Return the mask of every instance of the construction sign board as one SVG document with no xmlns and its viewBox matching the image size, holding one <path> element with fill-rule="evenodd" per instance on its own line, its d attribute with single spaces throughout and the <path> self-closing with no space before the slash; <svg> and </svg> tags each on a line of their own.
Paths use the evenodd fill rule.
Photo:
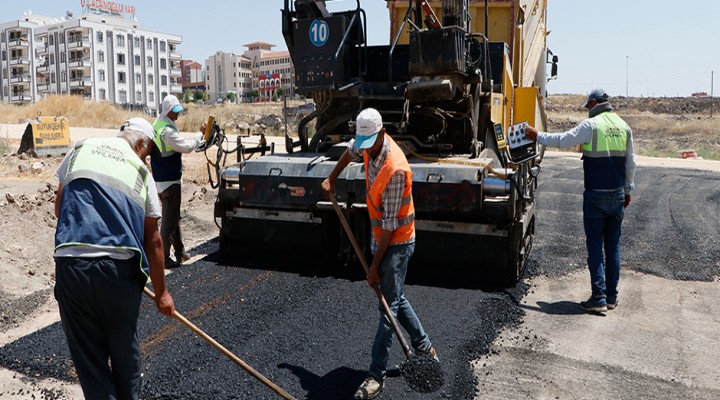
<svg viewBox="0 0 720 400">
<path fill-rule="evenodd" d="M 62 116 L 48 117 L 39 116 L 28 124 L 22 138 L 20 147 L 18 154 L 25 152 L 39 156 L 58 155 L 66 154 L 71 144 L 69 124 L 67 118 Z"/>
</svg>

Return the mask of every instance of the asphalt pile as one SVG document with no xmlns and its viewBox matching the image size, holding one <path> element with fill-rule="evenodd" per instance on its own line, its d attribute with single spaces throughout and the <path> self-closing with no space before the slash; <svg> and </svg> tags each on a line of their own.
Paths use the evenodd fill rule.
<svg viewBox="0 0 720 400">
<path fill-rule="evenodd" d="M 421 393 L 430 393 L 438 390 L 444 385 L 444 373 L 441 364 L 437 361 L 428 356 L 415 356 L 411 357 L 400 365 L 400 372 L 407 383 L 412 389 Z"/>
</svg>

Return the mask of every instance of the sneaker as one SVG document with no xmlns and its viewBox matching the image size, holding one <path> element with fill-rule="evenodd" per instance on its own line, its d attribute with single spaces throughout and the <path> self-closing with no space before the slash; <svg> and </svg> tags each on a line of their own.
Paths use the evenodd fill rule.
<svg viewBox="0 0 720 400">
<path fill-rule="evenodd" d="M 606 303 L 607 303 L 607 309 L 610 310 L 614 310 L 617 306 L 619 302 L 617 299 L 613 300 L 608 299 Z"/>
<path fill-rule="evenodd" d="M 361 400 L 370 399 L 374 398 L 380 394 L 382 390 L 384 385 L 383 381 L 377 381 L 373 376 L 368 376 L 365 380 L 360 386 L 357 390 L 354 395 L 354 399 Z"/>
<path fill-rule="evenodd" d="M 591 297 L 591 298 L 584 302 L 580 302 L 580 307 L 585 311 L 602 313 L 607 311 L 608 309 L 606 301 L 604 298 L 599 299 L 595 299 Z"/>
<path fill-rule="evenodd" d="M 422 357 L 429 357 L 433 358 L 436 362 L 440 361 L 434 346 L 431 345 L 427 350 L 416 350 L 416 355 Z"/>
</svg>

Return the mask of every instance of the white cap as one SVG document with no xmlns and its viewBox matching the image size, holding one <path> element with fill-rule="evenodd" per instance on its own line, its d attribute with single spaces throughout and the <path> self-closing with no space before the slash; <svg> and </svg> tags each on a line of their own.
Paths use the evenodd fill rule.
<svg viewBox="0 0 720 400">
<path fill-rule="evenodd" d="M 155 134 L 153 126 L 149 122 L 143 118 L 131 118 L 123 123 L 120 128 L 120 131 L 133 131 L 141 133 L 148 137 L 151 141 L 154 140 L 154 134 Z"/>
<path fill-rule="evenodd" d="M 173 112 L 179 113 L 183 111 L 183 108 L 178 99 L 175 95 L 170 94 L 165 97 L 162 102 L 161 109 L 161 115 L 166 117 L 168 113 L 172 111 Z"/>
<path fill-rule="evenodd" d="M 366 108 L 359 113 L 356 119 L 356 133 L 354 147 L 360 149 L 370 148 L 375 142 L 378 133 L 382 130 L 383 126 L 382 118 L 379 112 L 373 108 Z"/>
</svg>

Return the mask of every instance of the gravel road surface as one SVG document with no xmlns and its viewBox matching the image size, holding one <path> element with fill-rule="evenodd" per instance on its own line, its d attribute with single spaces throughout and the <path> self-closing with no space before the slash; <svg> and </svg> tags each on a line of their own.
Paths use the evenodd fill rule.
<svg viewBox="0 0 720 400">
<path fill-rule="evenodd" d="M 612 378 L 611 394 L 617 398 L 720 398 L 720 372 L 715 361 L 720 355 L 711 333 L 720 329 L 720 308 L 711 300 L 718 293 L 720 188 L 718 172 L 650 167 L 639 168 L 632 205 L 627 209 L 623 235 L 623 271 L 619 309 L 603 318 L 577 312 L 577 303 L 589 295 L 582 224 L 582 166 L 575 154 L 546 158 L 538 198 L 537 231 L 526 279 L 511 290 L 496 292 L 437 286 L 410 278 L 406 293 L 433 341 L 445 368 L 446 384 L 436 393 L 420 394 L 411 391 L 393 367 L 381 399 L 409 399 L 606 398 L 601 391 Z M 348 399 L 365 376 L 378 317 L 376 298 L 357 271 L 340 270 L 324 276 L 311 264 L 299 263 L 292 269 L 281 270 L 252 265 L 224 267 L 215 254 L 174 271 L 167 279 L 179 311 L 261 373 L 300 399 Z M 276 395 L 177 322 L 160 315 L 149 300 L 143 304 L 140 329 L 143 357 L 143 399 L 274 399 Z M 74 380 L 73 371 L 60 325 L 55 323 L 0 348 L 0 365 L 34 379 Z M 396 342 L 391 355 L 391 366 L 405 358 Z M 460 277 L 458 287 L 467 285 Z"/>
</svg>

